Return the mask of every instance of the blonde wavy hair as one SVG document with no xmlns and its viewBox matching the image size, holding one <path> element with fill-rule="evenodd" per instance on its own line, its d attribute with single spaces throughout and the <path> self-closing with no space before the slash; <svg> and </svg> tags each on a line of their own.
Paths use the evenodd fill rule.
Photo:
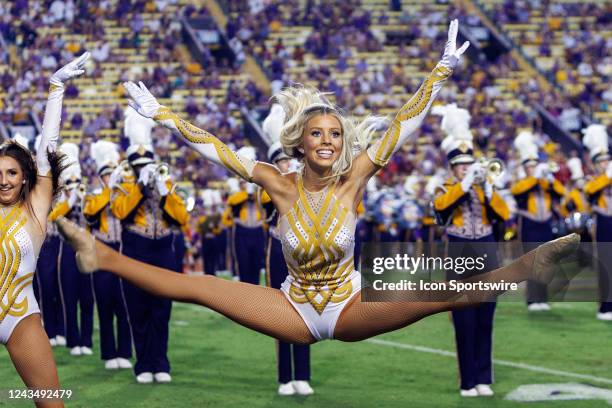
<svg viewBox="0 0 612 408">
<path fill-rule="evenodd" d="M 285 119 L 281 129 L 280 140 L 284 153 L 303 162 L 304 154 L 298 149 L 303 142 L 304 130 L 308 121 L 314 117 L 325 114 L 333 115 L 340 123 L 342 130 L 343 144 L 339 159 L 332 166 L 332 175 L 325 178 L 337 178 L 347 173 L 351 170 L 354 157 L 367 148 L 372 137 L 385 119 L 380 117 L 370 116 L 358 124 L 342 110 L 329 101 L 326 95 L 332 94 L 321 92 L 314 88 L 297 85 L 285 88 L 271 98 L 273 102 L 280 103 L 285 113 Z"/>
</svg>

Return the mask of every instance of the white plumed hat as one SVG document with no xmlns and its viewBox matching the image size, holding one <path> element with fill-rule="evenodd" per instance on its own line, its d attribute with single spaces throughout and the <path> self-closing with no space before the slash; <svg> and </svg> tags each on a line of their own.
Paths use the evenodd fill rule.
<svg viewBox="0 0 612 408">
<path fill-rule="evenodd" d="M 59 150 L 66 155 L 69 166 L 62 172 L 61 177 L 63 181 L 66 185 L 72 185 L 70 184 L 80 183 L 81 179 L 81 168 L 79 158 L 79 148 L 76 144 L 67 142 L 60 145 Z"/>
<path fill-rule="evenodd" d="M 20 145 L 26 149 L 29 150 L 29 140 L 25 137 L 19 133 L 18 132 L 14 135 L 13 139 L 16 143 Z"/>
<path fill-rule="evenodd" d="M 226 182 L 227 182 L 228 189 L 230 194 L 236 193 L 236 192 L 240 191 L 240 184 L 238 179 L 236 178 L 228 178 Z"/>
<path fill-rule="evenodd" d="M 126 151 L 128 161 L 133 165 L 144 165 L 154 162 L 154 149 L 152 143 L 151 136 L 152 130 L 155 125 L 155 121 L 141 115 L 132 108 L 128 106 L 124 113 L 125 117 L 124 124 L 124 135 L 130 140 L 130 145 Z"/>
<path fill-rule="evenodd" d="M 432 110 L 432 114 L 438 115 L 442 116 L 441 128 L 448 136 L 442 141 L 441 148 L 446 154 L 450 165 L 465 163 L 473 163 L 474 159 L 473 155 L 474 151 L 473 140 L 473 136 L 468 125 L 471 117 L 468 111 L 457 106 L 455 103 L 445 105 L 436 105 Z"/>
<path fill-rule="evenodd" d="M 518 151 L 521 163 L 523 166 L 529 162 L 538 162 L 538 148 L 536 144 L 534 135 L 530 132 L 526 131 L 522 131 L 517 136 L 514 141 L 514 146 Z"/>
<path fill-rule="evenodd" d="M 91 157 L 96 163 L 96 171 L 100 176 L 111 173 L 115 167 L 119 164 L 119 157 L 118 146 L 114 143 L 104 140 L 100 140 L 92 144 L 90 153 Z"/>
<path fill-rule="evenodd" d="M 282 145 L 280 142 L 280 136 L 285 117 L 285 112 L 280 104 L 275 103 L 272 106 L 268 115 L 263 121 L 262 126 L 264 137 L 269 146 L 267 155 L 270 162 L 273 163 L 280 160 L 289 159 L 289 156 L 284 153 Z"/>
<path fill-rule="evenodd" d="M 236 153 L 240 156 L 244 157 L 250 160 L 255 161 L 256 159 L 256 151 L 254 147 L 250 146 L 244 146 L 239 149 L 238 149 Z"/>
<path fill-rule="evenodd" d="M 609 139 L 604 125 L 598 124 L 593 124 L 582 130 L 583 135 L 584 133 L 583 143 L 589 151 L 589 156 L 594 163 L 601 160 L 609 160 L 610 156 L 608 152 Z"/>
</svg>

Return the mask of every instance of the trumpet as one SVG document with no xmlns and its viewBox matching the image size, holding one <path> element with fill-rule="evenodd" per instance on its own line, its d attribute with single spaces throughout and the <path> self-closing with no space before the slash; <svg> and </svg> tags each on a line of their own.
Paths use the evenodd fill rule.
<svg viewBox="0 0 612 408">
<path fill-rule="evenodd" d="M 170 168 L 168 164 L 164 162 L 161 162 L 157 167 L 155 171 L 155 176 L 160 178 L 165 181 L 169 178 L 170 172 Z"/>
<path fill-rule="evenodd" d="M 135 178 L 135 174 L 128 160 L 123 160 L 119 165 L 121 169 L 120 180 L 120 182 L 129 181 L 127 180 L 133 179 Z"/>
<path fill-rule="evenodd" d="M 552 160 L 549 160 L 547 163 L 547 167 L 549 172 L 552 174 L 557 173 L 560 169 L 560 167 L 558 163 Z"/>
<path fill-rule="evenodd" d="M 482 172 L 478 172 L 476 177 L 475 182 L 479 184 L 483 184 L 487 181 L 493 184 L 503 173 L 506 169 L 502 160 L 498 158 L 493 158 L 491 159 L 481 159 L 479 163 L 483 171 Z"/>
</svg>

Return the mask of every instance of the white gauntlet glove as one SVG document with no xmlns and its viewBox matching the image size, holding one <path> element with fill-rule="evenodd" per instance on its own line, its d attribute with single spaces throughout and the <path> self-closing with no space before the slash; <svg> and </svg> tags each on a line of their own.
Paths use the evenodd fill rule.
<svg viewBox="0 0 612 408">
<path fill-rule="evenodd" d="M 137 85 L 132 82 L 125 82 L 123 85 L 132 100 L 128 100 L 128 104 L 141 115 L 148 118 L 154 118 L 161 107 L 155 98 L 141 81 Z"/>
<path fill-rule="evenodd" d="M 83 68 L 86 62 L 90 56 L 90 52 L 84 52 L 81 56 L 62 67 L 51 76 L 50 81 L 51 84 L 59 87 L 63 87 L 65 81 L 69 79 L 80 75 L 85 72 Z"/>
<path fill-rule="evenodd" d="M 473 164 L 468 167 L 470 168 L 468 168 L 465 176 L 461 182 L 461 187 L 463 191 L 467 193 L 469 191 L 475 180 L 476 174 L 482 166 L 478 163 L 473 163 Z"/>
<path fill-rule="evenodd" d="M 464 42 L 462 46 L 458 49 L 456 48 L 456 44 L 458 29 L 458 19 L 453 19 L 450 24 L 448 34 L 448 38 L 441 61 L 438 64 L 450 69 L 453 70 L 455 69 L 463 53 L 466 51 L 470 44 L 469 41 Z"/>
</svg>

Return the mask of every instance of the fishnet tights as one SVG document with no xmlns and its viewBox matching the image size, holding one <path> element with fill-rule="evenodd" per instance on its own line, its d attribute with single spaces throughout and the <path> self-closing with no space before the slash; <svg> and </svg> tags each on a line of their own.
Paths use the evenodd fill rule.
<svg viewBox="0 0 612 408">
<path fill-rule="evenodd" d="M 18 373 L 26 386 L 31 389 L 50 390 L 59 390 L 60 388 L 56 365 L 48 338 L 42 326 L 40 314 L 33 314 L 20 321 L 13 331 L 6 346 L 12 361 Z M 51 408 L 64 407 L 63 401 L 42 400 L 34 402 L 37 407 Z"/>
<path fill-rule="evenodd" d="M 100 269 L 110 271 L 155 295 L 208 307 L 246 327 L 290 343 L 309 344 L 315 341 L 301 317 L 286 299 L 280 290 L 221 279 L 211 276 L 189 276 L 172 272 L 128 258 L 97 241 L 96 248 Z M 439 294 L 439 301 L 419 302 L 357 302 L 357 296 L 345 307 L 337 323 L 334 338 L 345 341 L 359 341 L 389 331 L 399 329 L 430 315 L 460 307 L 465 307 L 489 300 L 503 291 L 480 291 L 469 295 L 448 292 Z M 556 261 L 577 247 L 578 242 L 557 240 L 546 244 L 524 255 L 509 265 L 463 281 L 468 282 L 520 282 L 532 277 L 549 282 Z"/>
</svg>

